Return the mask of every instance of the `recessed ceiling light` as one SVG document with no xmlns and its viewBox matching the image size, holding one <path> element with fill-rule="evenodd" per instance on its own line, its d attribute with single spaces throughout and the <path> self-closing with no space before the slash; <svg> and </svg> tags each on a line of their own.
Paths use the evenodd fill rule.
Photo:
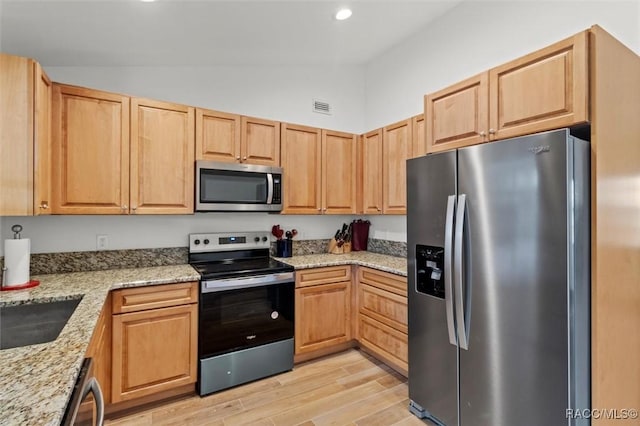
<svg viewBox="0 0 640 426">
<path fill-rule="evenodd" d="M 140 0 L 143 2 L 153 2 L 156 0 Z"/>
<path fill-rule="evenodd" d="M 345 20 L 352 16 L 352 12 L 351 10 L 347 8 L 342 8 L 344 9 L 340 9 L 335 15 L 335 19 L 340 20 Z"/>
</svg>

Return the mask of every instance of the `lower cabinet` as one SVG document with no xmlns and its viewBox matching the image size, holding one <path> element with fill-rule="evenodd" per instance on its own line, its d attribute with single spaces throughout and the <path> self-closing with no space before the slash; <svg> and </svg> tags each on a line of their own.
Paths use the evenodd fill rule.
<svg viewBox="0 0 640 426">
<path fill-rule="evenodd" d="M 197 382 L 197 282 L 117 290 L 113 292 L 112 341 L 112 383 L 111 402 L 115 403 L 146 396 Z"/>
<path fill-rule="evenodd" d="M 295 317 L 295 354 L 299 355 L 324 350 L 326 354 L 333 348 L 340 349 L 342 344 L 348 343 L 352 340 L 351 325 L 352 310 L 351 283 L 351 267 L 347 265 L 338 267 L 316 268 L 296 272 Z"/>
<path fill-rule="evenodd" d="M 358 301 L 357 328 L 357 339 L 360 346 L 381 359 L 398 371 L 406 376 L 408 371 L 408 335 L 407 278 L 365 267 L 359 267 L 357 273 Z"/>
</svg>

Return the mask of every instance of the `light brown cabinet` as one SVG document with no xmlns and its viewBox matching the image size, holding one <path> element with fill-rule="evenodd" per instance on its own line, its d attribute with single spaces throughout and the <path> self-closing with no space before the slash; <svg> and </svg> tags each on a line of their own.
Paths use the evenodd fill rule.
<svg viewBox="0 0 640 426">
<path fill-rule="evenodd" d="M 305 126 L 283 123 L 281 143 L 282 166 L 284 170 L 283 214 L 350 214 L 356 212 L 356 136 L 350 133 L 336 132 Z"/>
<path fill-rule="evenodd" d="M 352 304 L 351 289 L 351 266 L 342 266 L 310 269 L 304 274 L 297 274 L 296 279 L 295 302 L 295 354 L 299 355 L 322 350 L 326 351 L 335 348 L 341 349 L 341 344 L 350 342 L 352 338 L 351 327 Z"/>
<path fill-rule="evenodd" d="M 412 158 L 423 156 L 427 153 L 425 134 L 425 125 L 424 114 L 420 114 L 411 118 L 412 124 Z"/>
<path fill-rule="evenodd" d="M 276 166 L 280 166 L 280 122 L 248 117 L 200 108 L 196 108 L 196 159 L 200 159 L 236 163 L 243 163 Z"/>
<path fill-rule="evenodd" d="M 120 402 L 137 398 L 195 383 L 197 379 L 197 282 L 117 290 L 113 292 L 113 305 L 112 328 L 113 337 L 112 368 L 112 402 Z"/>
<path fill-rule="evenodd" d="M 111 343 L 112 329 L 111 312 L 112 314 L 111 301 L 111 295 L 109 295 L 101 312 L 95 328 L 88 348 L 85 356 L 93 359 L 93 373 L 98 381 L 103 394 L 104 403 L 106 405 L 111 403 L 111 355 L 112 347 Z"/>
<path fill-rule="evenodd" d="M 382 129 L 378 129 L 373 131 L 366 133 L 361 137 L 359 148 L 360 152 L 359 156 L 361 169 L 360 170 L 361 175 L 360 184 L 358 188 L 362 201 L 359 203 L 358 212 L 364 214 L 381 214 L 383 206 L 383 176 L 380 172 L 382 166 L 383 144 L 383 138 Z"/>
<path fill-rule="evenodd" d="M 146 99 L 131 98 L 131 139 L 130 212 L 136 214 L 187 214 L 194 212 L 194 155 L 195 147 L 194 134 L 195 112 L 192 107 Z"/>
<path fill-rule="evenodd" d="M 425 112 L 427 127 L 426 140 L 428 152 L 438 152 L 494 140 L 517 136 L 574 125 L 588 120 L 588 78 L 587 31 L 574 36 L 436 92 L 425 96 Z"/>
<path fill-rule="evenodd" d="M 383 149 L 382 156 L 383 162 L 382 166 L 383 174 L 383 214 L 406 214 L 406 160 L 412 156 L 412 121 L 409 119 L 384 127 L 383 130 Z"/>
<path fill-rule="evenodd" d="M 281 162 L 280 153 L 281 148 L 280 143 L 280 137 L 281 127 L 280 122 L 243 116 L 241 120 L 241 161 L 244 163 L 273 166 L 280 166 Z"/>
<path fill-rule="evenodd" d="M 13 216 L 50 214 L 50 173 L 51 115 L 51 82 L 38 63 L 30 59 L 0 53 L 0 129 L 0 216 Z"/>
<path fill-rule="evenodd" d="M 236 163 L 241 161 L 240 142 L 241 138 L 240 136 L 241 116 L 239 115 L 199 108 L 196 108 L 196 151 L 195 158 L 198 160 L 207 160 Z"/>
<path fill-rule="evenodd" d="M 112 93 L 78 87 L 53 84 L 52 194 L 52 212 L 58 214 L 117 214 L 128 213 L 129 193 L 129 113 L 130 101 L 128 97 Z"/>
<path fill-rule="evenodd" d="M 357 339 L 360 346 L 383 360 L 406 376 L 408 371 L 408 335 L 407 282 L 406 278 L 374 269 L 363 267 L 358 267 L 357 274 L 358 301 L 357 330 Z"/>
</svg>

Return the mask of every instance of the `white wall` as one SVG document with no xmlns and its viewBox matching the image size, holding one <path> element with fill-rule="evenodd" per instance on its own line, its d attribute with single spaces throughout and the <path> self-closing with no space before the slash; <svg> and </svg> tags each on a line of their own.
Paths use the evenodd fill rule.
<svg viewBox="0 0 640 426">
<path fill-rule="evenodd" d="M 374 129 L 422 112 L 424 94 L 438 90 L 463 79 L 538 49 L 588 28 L 594 24 L 598 24 L 636 52 L 640 53 L 640 1 L 608 1 L 474 1 L 462 3 L 448 12 L 433 23 L 367 64 L 365 71 L 366 85 L 365 128 Z"/>
<path fill-rule="evenodd" d="M 180 67 L 51 67 L 45 66 L 46 71 L 52 80 L 59 82 L 168 101 L 281 121 L 356 133 L 361 133 L 364 126 L 364 67 L 304 67 L 254 66 Z M 312 98 L 329 102 L 332 107 L 332 115 L 312 113 Z"/>
</svg>

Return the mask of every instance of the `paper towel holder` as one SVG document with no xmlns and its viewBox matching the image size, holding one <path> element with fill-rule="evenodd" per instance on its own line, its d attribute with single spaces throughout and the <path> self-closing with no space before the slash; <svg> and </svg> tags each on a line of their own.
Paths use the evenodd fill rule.
<svg viewBox="0 0 640 426">
<path fill-rule="evenodd" d="M 0 291 L 16 290 L 20 290 L 34 287 L 40 284 L 40 280 L 28 280 L 25 284 L 9 286 L 5 287 L 5 279 L 7 275 L 8 268 L 4 264 L 1 270 L 0 281 Z M 14 239 L 21 239 L 21 232 L 24 228 L 19 224 L 14 224 L 11 229 L 14 233 Z"/>
</svg>

